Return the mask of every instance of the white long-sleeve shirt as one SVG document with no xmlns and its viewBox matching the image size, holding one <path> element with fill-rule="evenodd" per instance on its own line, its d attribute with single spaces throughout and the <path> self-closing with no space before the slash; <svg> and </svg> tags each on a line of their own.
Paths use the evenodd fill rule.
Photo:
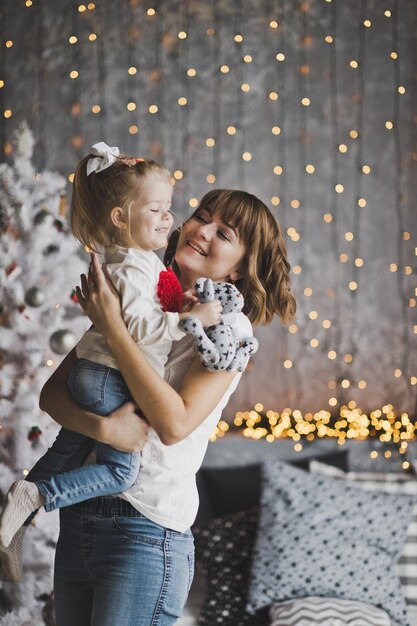
<svg viewBox="0 0 417 626">
<path fill-rule="evenodd" d="M 104 261 L 111 280 L 121 297 L 122 314 L 130 334 L 154 369 L 162 376 L 173 341 L 182 339 L 186 334 L 178 327 L 179 313 L 163 312 L 157 294 L 157 288 L 160 272 L 166 269 L 163 264 L 154 252 L 140 249 L 115 246 L 105 252 Z M 118 365 L 102 335 L 93 326 L 84 335 L 76 346 L 77 358 L 84 358 L 117 369 Z"/>
</svg>

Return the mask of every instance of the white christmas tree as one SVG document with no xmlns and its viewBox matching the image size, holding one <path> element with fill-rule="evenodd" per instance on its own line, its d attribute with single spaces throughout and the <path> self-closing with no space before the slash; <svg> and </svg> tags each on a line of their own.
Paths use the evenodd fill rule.
<svg viewBox="0 0 417 626">
<path fill-rule="evenodd" d="M 80 245 L 68 230 L 67 219 L 66 180 L 57 173 L 49 171 L 37 172 L 32 162 L 34 139 L 28 125 L 24 124 L 17 130 L 13 165 L 0 164 L 0 451 L 0 490 L 4 495 L 13 480 L 22 477 L 54 440 L 59 427 L 38 407 L 40 390 L 51 373 L 89 325 L 78 304 L 70 299 L 73 288 L 79 281 L 79 274 L 86 270 L 86 261 L 80 257 Z M 25 626 L 46 623 L 41 614 L 44 602 L 38 598 L 52 589 L 52 568 L 55 543 L 58 531 L 57 514 L 40 512 L 26 535 L 24 555 L 25 578 L 23 583 L 16 584 L 0 582 L 0 616 L 2 599 L 8 612 L 0 618 L 2 624 Z"/>
</svg>

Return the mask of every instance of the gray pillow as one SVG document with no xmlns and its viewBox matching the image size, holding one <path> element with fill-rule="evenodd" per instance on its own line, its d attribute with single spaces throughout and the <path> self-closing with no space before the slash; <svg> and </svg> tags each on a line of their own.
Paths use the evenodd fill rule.
<svg viewBox="0 0 417 626">
<path fill-rule="evenodd" d="M 252 580 L 249 592 L 248 611 L 254 611 L 279 601 L 310 596 L 331 597 L 361 601 L 381 608 L 402 626 L 408 626 L 407 609 L 401 591 L 396 565 L 406 537 L 406 532 L 415 501 L 415 497 L 363 491 L 344 484 L 338 479 L 314 476 L 278 460 L 270 459 L 262 467 L 263 476 L 260 520 L 253 555 L 251 572 Z"/>
<path fill-rule="evenodd" d="M 355 472 L 345 472 L 338 468 L 313 460 L 310 464 L 310 471 L 314 474 L 319 474 L 343 479 L 356 486 L 368 490 L 417 496 L 417 481 L 415 475 L 404 473 L 387 473 Z M 407 531 L 406 538 L 397 566 L 397 570 L 401 583 L 402 594 L 407 604 L 417 605 L 417 504 L 415 504 Z"/>
<path fill-rule="evenodd" d="M 294 626 L 298 624 L 313 626 L 355 626 L 391 626 L 392 622 L 386 612 L 371 605 L 355 601 L 332 598 L 309 597 L 300 599 L 284 601 L 273 605 L 270 611 L 270 626 Z"/>
</svg>

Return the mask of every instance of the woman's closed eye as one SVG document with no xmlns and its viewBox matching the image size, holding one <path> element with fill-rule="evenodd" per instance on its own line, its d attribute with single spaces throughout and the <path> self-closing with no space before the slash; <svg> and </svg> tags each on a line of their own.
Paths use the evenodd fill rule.
<svg viewBox="0 0 417 626">
<path fill-rule="evenodd" d="M 230 238 L 225 231 L 221 230 L 217 230 L 217 236 L 222 239 L 230 242 L 231 240 Z M 207 218 L 202 214 L 197 214 L 195 217 L 196 220 L 202 223 L 207 224 L 209 223 L 209 219 Z"/>
<path fill-rule="evenodd" d="M 230 241 L 230 239 L 225 232 L 221 231 L 218 231 L 217 234 L 219 237 L 225 240 Z"/>
</svg>

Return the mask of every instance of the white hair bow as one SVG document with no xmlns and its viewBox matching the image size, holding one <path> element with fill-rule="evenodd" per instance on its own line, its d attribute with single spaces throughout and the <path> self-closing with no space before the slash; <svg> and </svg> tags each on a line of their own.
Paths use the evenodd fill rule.
<svg viewBox="0 0 417 626">
<path fill-rule="evenodd" d="M 119 155 L 119 147 L 110 147 L 104 142 L 100 142 L 95 144 L 91 147 L 90 152 L 95 157 L 89 159 L 87 163 L 87 176 L 94 172 L 97 173 L 106 169 L 114 163 Z"/>
</svg>

